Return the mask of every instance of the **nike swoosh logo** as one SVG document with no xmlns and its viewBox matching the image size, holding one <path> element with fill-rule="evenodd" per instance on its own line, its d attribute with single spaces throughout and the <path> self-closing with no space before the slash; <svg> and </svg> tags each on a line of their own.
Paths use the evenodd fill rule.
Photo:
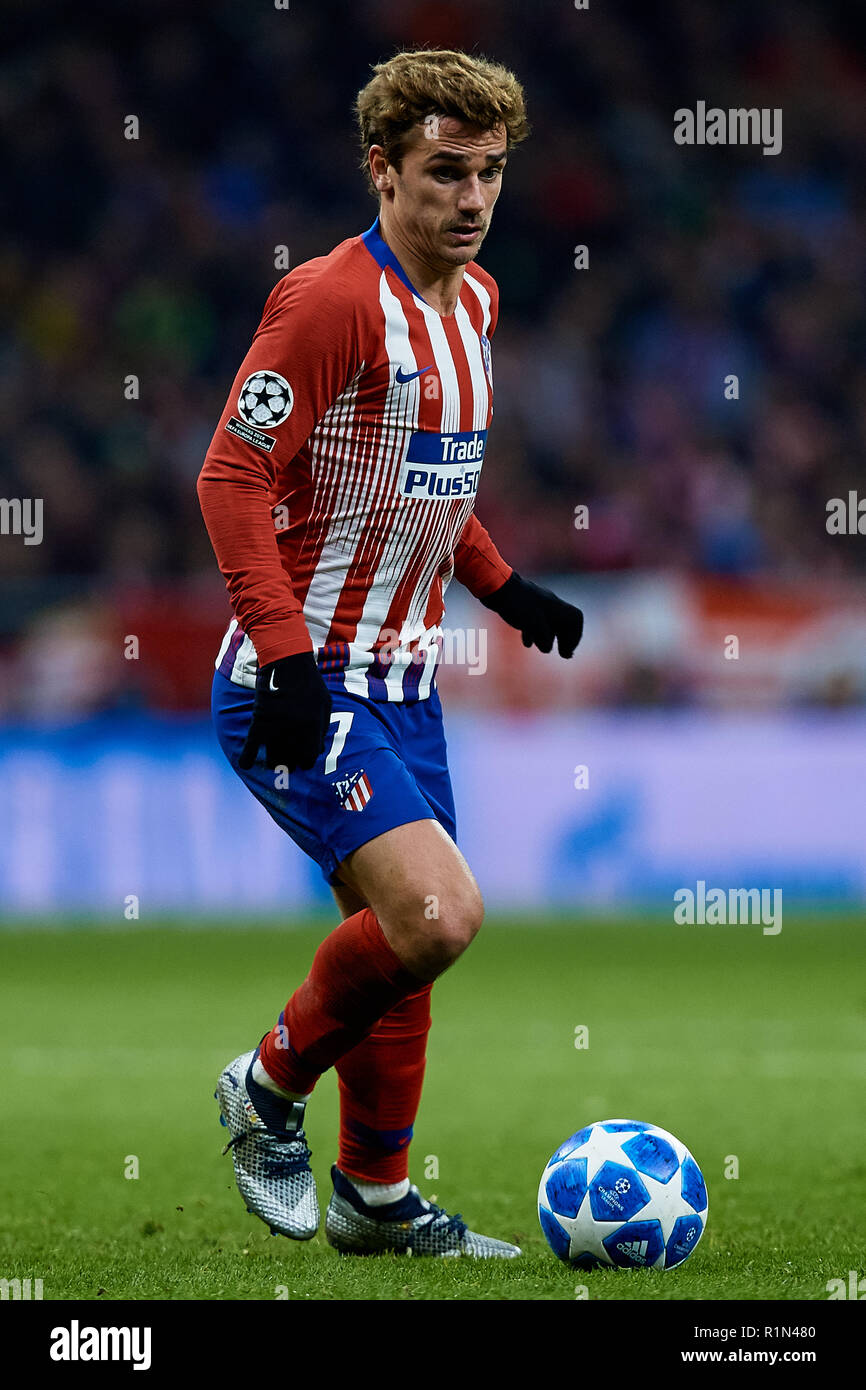
<svg viewBox="0 0 866 1390">
<path fill-rule="evenodd" d="M 402 384 L 407 383 L 427 371 L 432 370 L 433 364 L 411 373 L 404 374 L 402 367 L 397 367 L 395 374 L 396 383 Z"/>
<path fill-rule="evenodd" d="M 272 671 L 271 676 L 269 682 L 269 688 L 272 692 L 278 693 L 278 688 L 274 682 L 275 672 Z"/>
</svg>

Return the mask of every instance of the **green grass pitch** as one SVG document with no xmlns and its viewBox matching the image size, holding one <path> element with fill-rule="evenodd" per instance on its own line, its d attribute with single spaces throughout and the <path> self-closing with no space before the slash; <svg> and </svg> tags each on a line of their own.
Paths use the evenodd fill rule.
<svg viewBox="0 0 866 1390">
<path fill-rule="evenodd" d="M 304 1246 L 274 1237 L 242 1207 L 212 1093 L 220 1067 L 258 1041 L 305 970 L 329 922 L 299 926 L 164 923 L 152 929 L 91 924 L 0 932 L 0 1032 L 5 1100 L 0 1140 L 0 1277 L 41 1278 L 46 1299 L 574 1299 L 580 1284 L 592 1299 L 827 1299 L 826 1281 L 862 1267 L 861 1217 L 866 1201 L 861 1119 L 863 1051 L 862 919 L 832 914 L 788 921 L 775 938 L 754 927 L 681 927 L 655 919 L 490 920 L 467 954 L 436 986 L 426 1085 L 412 1149 L 412 1180 L 479 1230 L 520 1242 L 525 1256 L 515 1263 L 339 1257 L 320 1235 Z M 689 1146 L 707 1177 L 709 1226 L 693 1258 L 676 1271 L 573 1271 L 555 1260 L 542 1238 L 534 1205 L 541 1169 L 558 1143 L 587 1122 L 623 1115 L 669 1128 Z M 308 1108 L 307 1127 L 324 1210 L 336 1138 L 336 1084 L 325 1076 Z M 575 1047 L 577 1026 L 588 1028 L 588 1048 Z"/>
</svg>

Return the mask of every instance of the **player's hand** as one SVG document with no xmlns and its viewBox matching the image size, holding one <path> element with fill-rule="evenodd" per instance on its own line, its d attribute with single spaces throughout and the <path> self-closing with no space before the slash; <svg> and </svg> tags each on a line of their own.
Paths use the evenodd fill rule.
<svg viewBox="0 0 866 1390">
<path fill-rule="evenodd" d="M 572 656 L 581 639 L 584 624 L 583 611 L 561 599 L 549 590 L 521 578 L 515 571 L 501 588 L 480 601 L 500 616 L 510 625 L 521 632 L 523 645 L 528 648 L 534 645 L 546 653 L 551 651 L 555 638 L 560 656 L 568 659 Z"/>
<path fill-rule="evenodd" d="M 266 765 L 273 770 L 284 765 L 289 771 L 311 768 L 323 750 L 332 708 L 331 695 L 319 672 L 314 654 L 310 651 L 288 656 L 260 668 L 257 675 L 254 710 L 249 732 L 238 762 L 239 769 L 249 769 L 255 764 L 260 746 L 264 745 Z"/>
</svg>

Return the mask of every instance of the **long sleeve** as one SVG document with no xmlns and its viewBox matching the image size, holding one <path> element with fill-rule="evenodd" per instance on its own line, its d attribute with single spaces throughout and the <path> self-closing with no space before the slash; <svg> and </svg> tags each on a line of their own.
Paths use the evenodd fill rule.
<svg viewBox="0 0 866 1390">
<path fill-rule="evenodd" d="M 467 521 L 454 552 L 454 575 L 475 597 L 486 598 L 502 586 L 512 573 L 512 568 L 502 557 L 485 529 L 473 513 Z"/>
<path fill-rule="evenodd" d="M 353 310 L 341 285 L 324 287 L 316 274 L 303 267 L 278 283 L 268 298 L 259 328 L 240 367 L 199 476 L 197 488 L 202 513 L 238 622 L 254 641 L 260 665 L 312 648 L 311 639 L 277 540 L 273 508 L 288 499 L 291 512 L 306 516 L 310 503 L 309 467 L 297 455 L 317 424 L 342 391 L 356 366 L 357 340 Z M 277 404 L 269 413 L 268 402 Z"/>
</svg>

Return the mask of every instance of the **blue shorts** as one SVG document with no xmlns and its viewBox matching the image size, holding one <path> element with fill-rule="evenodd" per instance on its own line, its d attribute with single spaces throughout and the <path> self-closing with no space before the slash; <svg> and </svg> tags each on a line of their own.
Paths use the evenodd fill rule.
<svg viewBox="0 0 866 1390">
<path fill-rule="evenodd" d="M 434 689 L 428 698 L 412 703 L 380 703 L 341 691 L 332 691 L 333 705 L 331 723 L 323 752 L 311 770 L 299 770 L 281 778 L 264 764 L 263 750 L 251 770 L 239 770 L 237 763 L 250 726 L 255 691 L 234 683 L 216 671 L 212 691 L 212 710 L 218 740 L 232 767 L 274 819 L 306 854 L 317 862 L 327 883 L 339 884 L 338 864 L 362 844 L 400 825 L 423 819 L 436 818 L 452 839 L 456 839 L 456 822 L 439 693 Z"/>
</svg>

